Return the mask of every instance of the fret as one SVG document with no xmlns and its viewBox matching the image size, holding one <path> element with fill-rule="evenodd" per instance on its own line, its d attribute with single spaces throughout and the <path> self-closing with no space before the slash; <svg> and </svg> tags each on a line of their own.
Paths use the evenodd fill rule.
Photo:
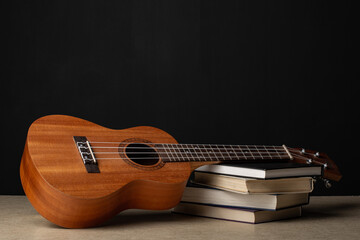
<svg viewBox="0 0 360 240">
<path fill-rule="evenodd" d="M 269 159 L 288 159 L 289 157 L 285 150 L 282 150 L 274 146 L 254 145 L 221 145 L 199 144 L 155 144 L 164 151 L 158 151 L 159 156 L 165 161 L 173 162 L 200 161 L 219 161 L 248 160 L 254 160 L 258 159 L 262 160 Z"/>
<path fill-rule="evenodd" d="M 214 145 L 213 152 L 214 150 L 215 155 L 219 158 L 221 158 L 221 160 L 226 160 L 222 153 L 221 154 L 221 150 L 218 145 Z"/>
<path fill-rule="evenodd" d="M 172 148 L 172 144 L 167 144 L 167 146 L 172 156 L 172 161 L 177 162 L 178 160 L 178 158 L 176 154 L 174 149 Z"/>
<path fill-rule="evenodd" d="M 181 160 L 175 146 L 178 144 L 169 144 L 170 147 L 174 153 L 176 161 L 181 161 Z"/>
<path fill-rule="evenodd" d="M 190 145 L 189 149 L 190 153 L 191 153 L 192 157 L 194 160 L 195 161 L 199 161 L 199 159 L 192 144 L 188 144 L 189 147 Z"/>
<path fill-rule="evenodd" d="M 177 163 L 180 159 L 178 155 L 178 153 L 176 147 L 177 144 L 170 144 L 168 145 L 172 152 L 175 158 L 175 160 Z"/>
<path fill-rule="evenodd" d="M 273 145 L 272 147 L 271 152 L 275 153 L 277 155 L 278 159 L 288 159 L 288 156 L 286 152 L 284 151 L 279 153 L 278 149 L 276 149 Z M 273 158 L 275 158 L 274 156 Z"/>
<path fill-rule="evenodd" d="M 166 146 L 169 150 L 170 153 L 172 157 L 172 161 L 175 162 L 177 162 L 177 156 L 175 154 L 174 150 L 171 146 L 171 144 L 166 144 Z"/>
<path fill-rule="evenodd" d="M 248 145 L 245 145 L 247 149 L 245 152 L 246 153 L 250 153 L 251 157 L 254 159 L 255 159 L 254 155 L 253 155 L 251 150 L 250 149 Z"/>
<path fill-rule="evenodd" d="M 206 144 L 208 145 L 204 145 L 206 149 L 210 149 L 208 152 L 209 155 L 211 159 L 216 159 L 218 161 L 220 160 L 217 155 L 212 146 L 213 145 Z"/>
<path fill-rule="evenodd" d="M 229 158 L 228 160 L 232 160 L 232 159 L 228 151 L 228 148 L 224 145 L 221 146 L 220 144 L 220 147 L 225 150 L 224 154 L 227 159 L 227 155 Z"/>
<path fill-rule="evenodd" d="M 199 161 L 205 161 L 209 160 L 205 158 L 199 146 L 200 145 L 195 145 L 195 148 L 194 146 L 195 151 L 199 157 Z"/>
<path fill-rule="evenodd" d="M 256 145 L 254 145 L 255 148 L 258 154 L 261 158 L 262 159 L 264 159 L 261 153 L 258 149 Z"/>
<path fill-rule="evenodd" d="M 172 162 L 176 162 L 176 158 L 173 152 L 169 146 L 171 144 L 164 144 L 164 150 L 165 148 L 169 151 L 169 155 L 171 156 L 169 160 Z"/>
<path fill-rule="evenodd" d="M 244 151 L 240 146 L 240 145 L 235 146 L 238 148 L 243 156 L 243 159 L 247 160 L 248 159 L 244 152 Z"/>
<path fill-rule="evenodd" d="M 191 150 L 191 147 L 188 146 L 191 144 L 184 144 L 185 148 L 186 147 L 185 151 L 187 156 L 188 156 L 189 161 L 196 161 L 196 157 L 195 159 L 194 155 Z"/>
<path fill-rule="evenodd" d="M 280 159 L 282 159 L 281 155 L 277 149 L 273 146 L 273 147 L 275 151 L 279 156 Z"/>
<path fill-rule="evenodd" d="M 205 157 L 203 154 L 203 152 L 200 148 L 200 145 L 196 145 L 195 148 L 195 149 L 197 152 L 200 158 L 200 161 L 210 161 L 206 158 Z"/>
<path fill-rule="evenodd" d="M 231 154 L 234 156 L 230 156 L 235 159 L 235 157 L 238 161 L 239 159 L 239 158 L 236 152 L 233 147 L 233 145 L 230 145 L 231 150 L 230 153 Z"/>
<path fill-rule="evenodd" d="M 270 153 L 266 146 L 263 145 L 262 147 L 264 148 L 268 156 L 263 156 L 267 158 L 265 159 L 272 159 L 273 158 Z"/>
<path fill-rule="evenodd" d="M 189 161 L 196 161 L 196 158 L 195 158 L 191 148 L 190 144 L 185 144 L 187 154 L 189 158 L 190 159 L 192 159 Z"/>
<path fill-rule="evenodd" d="M 200 161 L 206 161 L 206 160 L 203 154 L 202 155 L 202 151 L 197 143 L 196 145 L 195 143 L 194 147 L 195 151 L 199 157 Z"/>
<path fill-rule="evenodd" d="M 187 161 L 186 160 L 182 154 L 182 148 L 181 144 L 174 144 L 175 149 L 176 148 L 179 158 L 179 160 L 183 161 Z"/>
<path fill-rule="evenodd" d="M 184 152 L 186 156 L 188 161 L 193 161 L 192 157 L 190 153 L 189 149 L 186 144 L 183 144 L 183 154 Z"/>
<path fill-rule="evenodd" d="M 191 158 L 188 156 L 186 146 L 185 144 L 181 144 L 181 146 L 180 150 L 183 157 L 185 161 L 191 161 Z"/>
<path fill-rule="evenodd" d="M 281 155 L 279 153 L 275 147 L 274 146 L 270 146 L 273 148 L 268 150 L 270 151 L 269 152 L 273 153 L 273 151 L 276 155 L 277 153 L 277 157 L 278 155 L 279 159 L 282 159 Z"/>
<path fill-rule="evenodd" d="M 157 151 L 160 156 L 161 159 L 163 159 L 163 161 L 171 161 L 171 159 L 168 153 L 166 147 L 165 149 L 165 144 L 155 144 L 155 147 L 159 147 L 159 148 L 164 150 L 165 151 L 160 150 L 159 152 Z"/>
<path fill-rule="evenodd" d="M 191 151 L 194 156 L 196 160 L 197 161 L 201 161 L 201 159 L 198 154 L 196 150 L 196 146 L 195 148 L 193 144 L 191 144 L 190 147 Z"/>
<path fill-rule="evenodd" d="M 201 151 L 202 156 L 204 157 L 205 161 L 211 161 L 212 159 L 212 158 L 209 153 L 206 147 L 204 147 L 206 146 L 202 144 L 198 146 L 200 151 Z"/>
</svg>

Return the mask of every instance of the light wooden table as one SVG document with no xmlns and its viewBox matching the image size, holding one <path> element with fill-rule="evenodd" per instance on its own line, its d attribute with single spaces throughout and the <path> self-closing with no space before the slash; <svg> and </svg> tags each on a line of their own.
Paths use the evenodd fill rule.
<svg viewBox="0 0 360 240">
<path fill-rule="evenodd" d="M 170 213 L 170 211 L 158 211 L 128 210 L 118 215 L 103 226 L 89 229 L 66 229 L 58 227 L 45 219 L 34 210 L 25 196 L 0 196 L 0 239 L 68 239 L 85 240 L 118 239 L 169 239 L 173 240 L 180 239 L 244 239 L 248 240 L 255 239 L 264 239 L 268 240 L 275 239 L 327 239 L 360 239 L 360 196 L 334 197 L 311 197 L 310 204 L 303 208 L 303 216 L 298 218 L 254 225 L 250 224 L 196 217 Z"/>
</svg>

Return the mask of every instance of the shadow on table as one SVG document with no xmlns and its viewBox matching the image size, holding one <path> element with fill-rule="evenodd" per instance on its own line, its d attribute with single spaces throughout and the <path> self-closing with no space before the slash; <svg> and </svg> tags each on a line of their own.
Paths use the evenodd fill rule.
<svg viewBox="0 0 360 240">
<path fill-rule="evenodd" d="M 101 228 L 121 226 L 142 225 L 147 225 L 167 223 L 170 224 L 175 222 L 190 221 L 196 222 L 199 219 L 187 215 L 170 213 L 170 211 L 150 211 L 148 212 L 144 210 L 139 211 L 135 210 L 131 210 L 128 212 L 126 211 L 122 212 L 111 219 L 100 225 L 92 228 Z M 49 225 L 47 226 L 51 228 L 62 229 L 67 229 L 56 225 L 48 221 L 44 221 Z"/>
<path fill-rule="evenodd" d="M 97 227 L 103 228 L 124 226 L 149 225 L 147 226 L 155 225 L 159 225 L 178 223 L 182 222 L 193 223 L 195 224 L 199 221 L 203 221 L 204 218 L 191 216 L 182 214 L 175 214 L 170 212 L 169 210 L 165 211 L 127 210 L 119 214 Z M 318 202 L 312 204 L 310 200 L 310 204 L 303 207 L 302 216 L 295 221 L 307 221 L 317 219 L 322 219 L 337 218 L 341 216 L 351 215 L 353 209 L 359 209 L 360 203 L 353 203 L 331 202 L 320 203 Z M 48 224 L 55 228 L 62 228 L 55 225 L 50 223 Z M 295 219 L 289 219 L 289 221 L 294 221 Z M 282 222 L 286 222 L 288 220 L 282 220 Z"/>
<path fill-rule="evenodd" d="M 306 206 L 303 207 L 302 216 L 301 218 L 305 220 L 310 219 L 317 219 L 330 218 L 348 215 L 350 211 L 354 209 L 358 209 L 360 205 L 360 203 L 337 203 L 315 204 L 311 204 L 311 201 L 310 204 Z"/>
<path fill-rule="evenodd" d="M 186 222 L 193 221 L 195 222 L 199 220 L 193 217 L 181 214 L 175 214 L 168 211 L 151 211 L 147 212 L 143 210 L 139 211 L 133 209 L 130 213 L 125 211 L 119 214 L 113 218 L 104 223 L 99 227 L 113 226 L 111 227 L 122 225 L 120 226 L 125 226 L 143 224 L 151 224 L 172 223 L 177 222 L 188 221 Z"/>
</svg>

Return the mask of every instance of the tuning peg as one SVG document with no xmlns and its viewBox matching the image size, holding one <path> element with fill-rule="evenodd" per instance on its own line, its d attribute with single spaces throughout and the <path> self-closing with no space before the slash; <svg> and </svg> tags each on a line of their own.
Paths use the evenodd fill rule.
<svg viewBox="0 0 360 240">
<path fill-rule="evenodd" d="M 327 189 L 328 187 L 328 189 L 332 187 L 332 185 L 328 179 L 323 179 L 324 184 Z"/>
<path fill-rule="evenodd" d="M 320 157 L 320 153 L 318 152 L 317 152 L 313 155 L 316 157 Z"/>
<path fill-rule="evenodd" d="M 328 166 L 327 162 L 326 164 L 325 162 L 323 165 L 324 168 L 327 168 Z"/>
<path fill-rule="evenodd" d="M 307 159 L 307 162 L 306 160 L 307 164 L 311 164 L 312 163 L 312 159 Z"/>
<path fill-rule="evenodd" d="M 301 150 L 301 154 L 305 154 L 306 152 L 304 148 Z"/>
</svg>

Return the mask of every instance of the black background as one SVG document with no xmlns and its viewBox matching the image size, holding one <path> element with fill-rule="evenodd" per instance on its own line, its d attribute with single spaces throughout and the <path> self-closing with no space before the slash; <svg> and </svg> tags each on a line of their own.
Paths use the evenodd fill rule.
<svg viewBox="0 0 360 240">
<path fill-rule="evenodd" d="M 359 58 L 358 18 L 355 5 L 348 1 L 219 1 L 150 0 L 149 1 L 10 1 L 2 8 L 5 12 L 4 31 L 6 61 L 1 82 L 2 102 L 2 169 L 0 175 L 0 194 L 23 194 L 18 172 L 28 127 L 36 119 L 47 114 L 65 114 L 81 117 L 107 127 L 119 129 L 140 125 L 150 125 L 158 127 L 172 134 L 179 142 L 190 143 L 260 144 L 278 145 L 283 144 L 293 147 L 303 147 L 325 152 L 337 163 L 345 177 L 328 191 L 321 185 L 316 186 L 314 194 L 327 195 L 345 195 L 360 194 L 358 175 L 359 163 L 357 138 L 358 90 L 355 85 L 358 76 Z"/>
</svg>

